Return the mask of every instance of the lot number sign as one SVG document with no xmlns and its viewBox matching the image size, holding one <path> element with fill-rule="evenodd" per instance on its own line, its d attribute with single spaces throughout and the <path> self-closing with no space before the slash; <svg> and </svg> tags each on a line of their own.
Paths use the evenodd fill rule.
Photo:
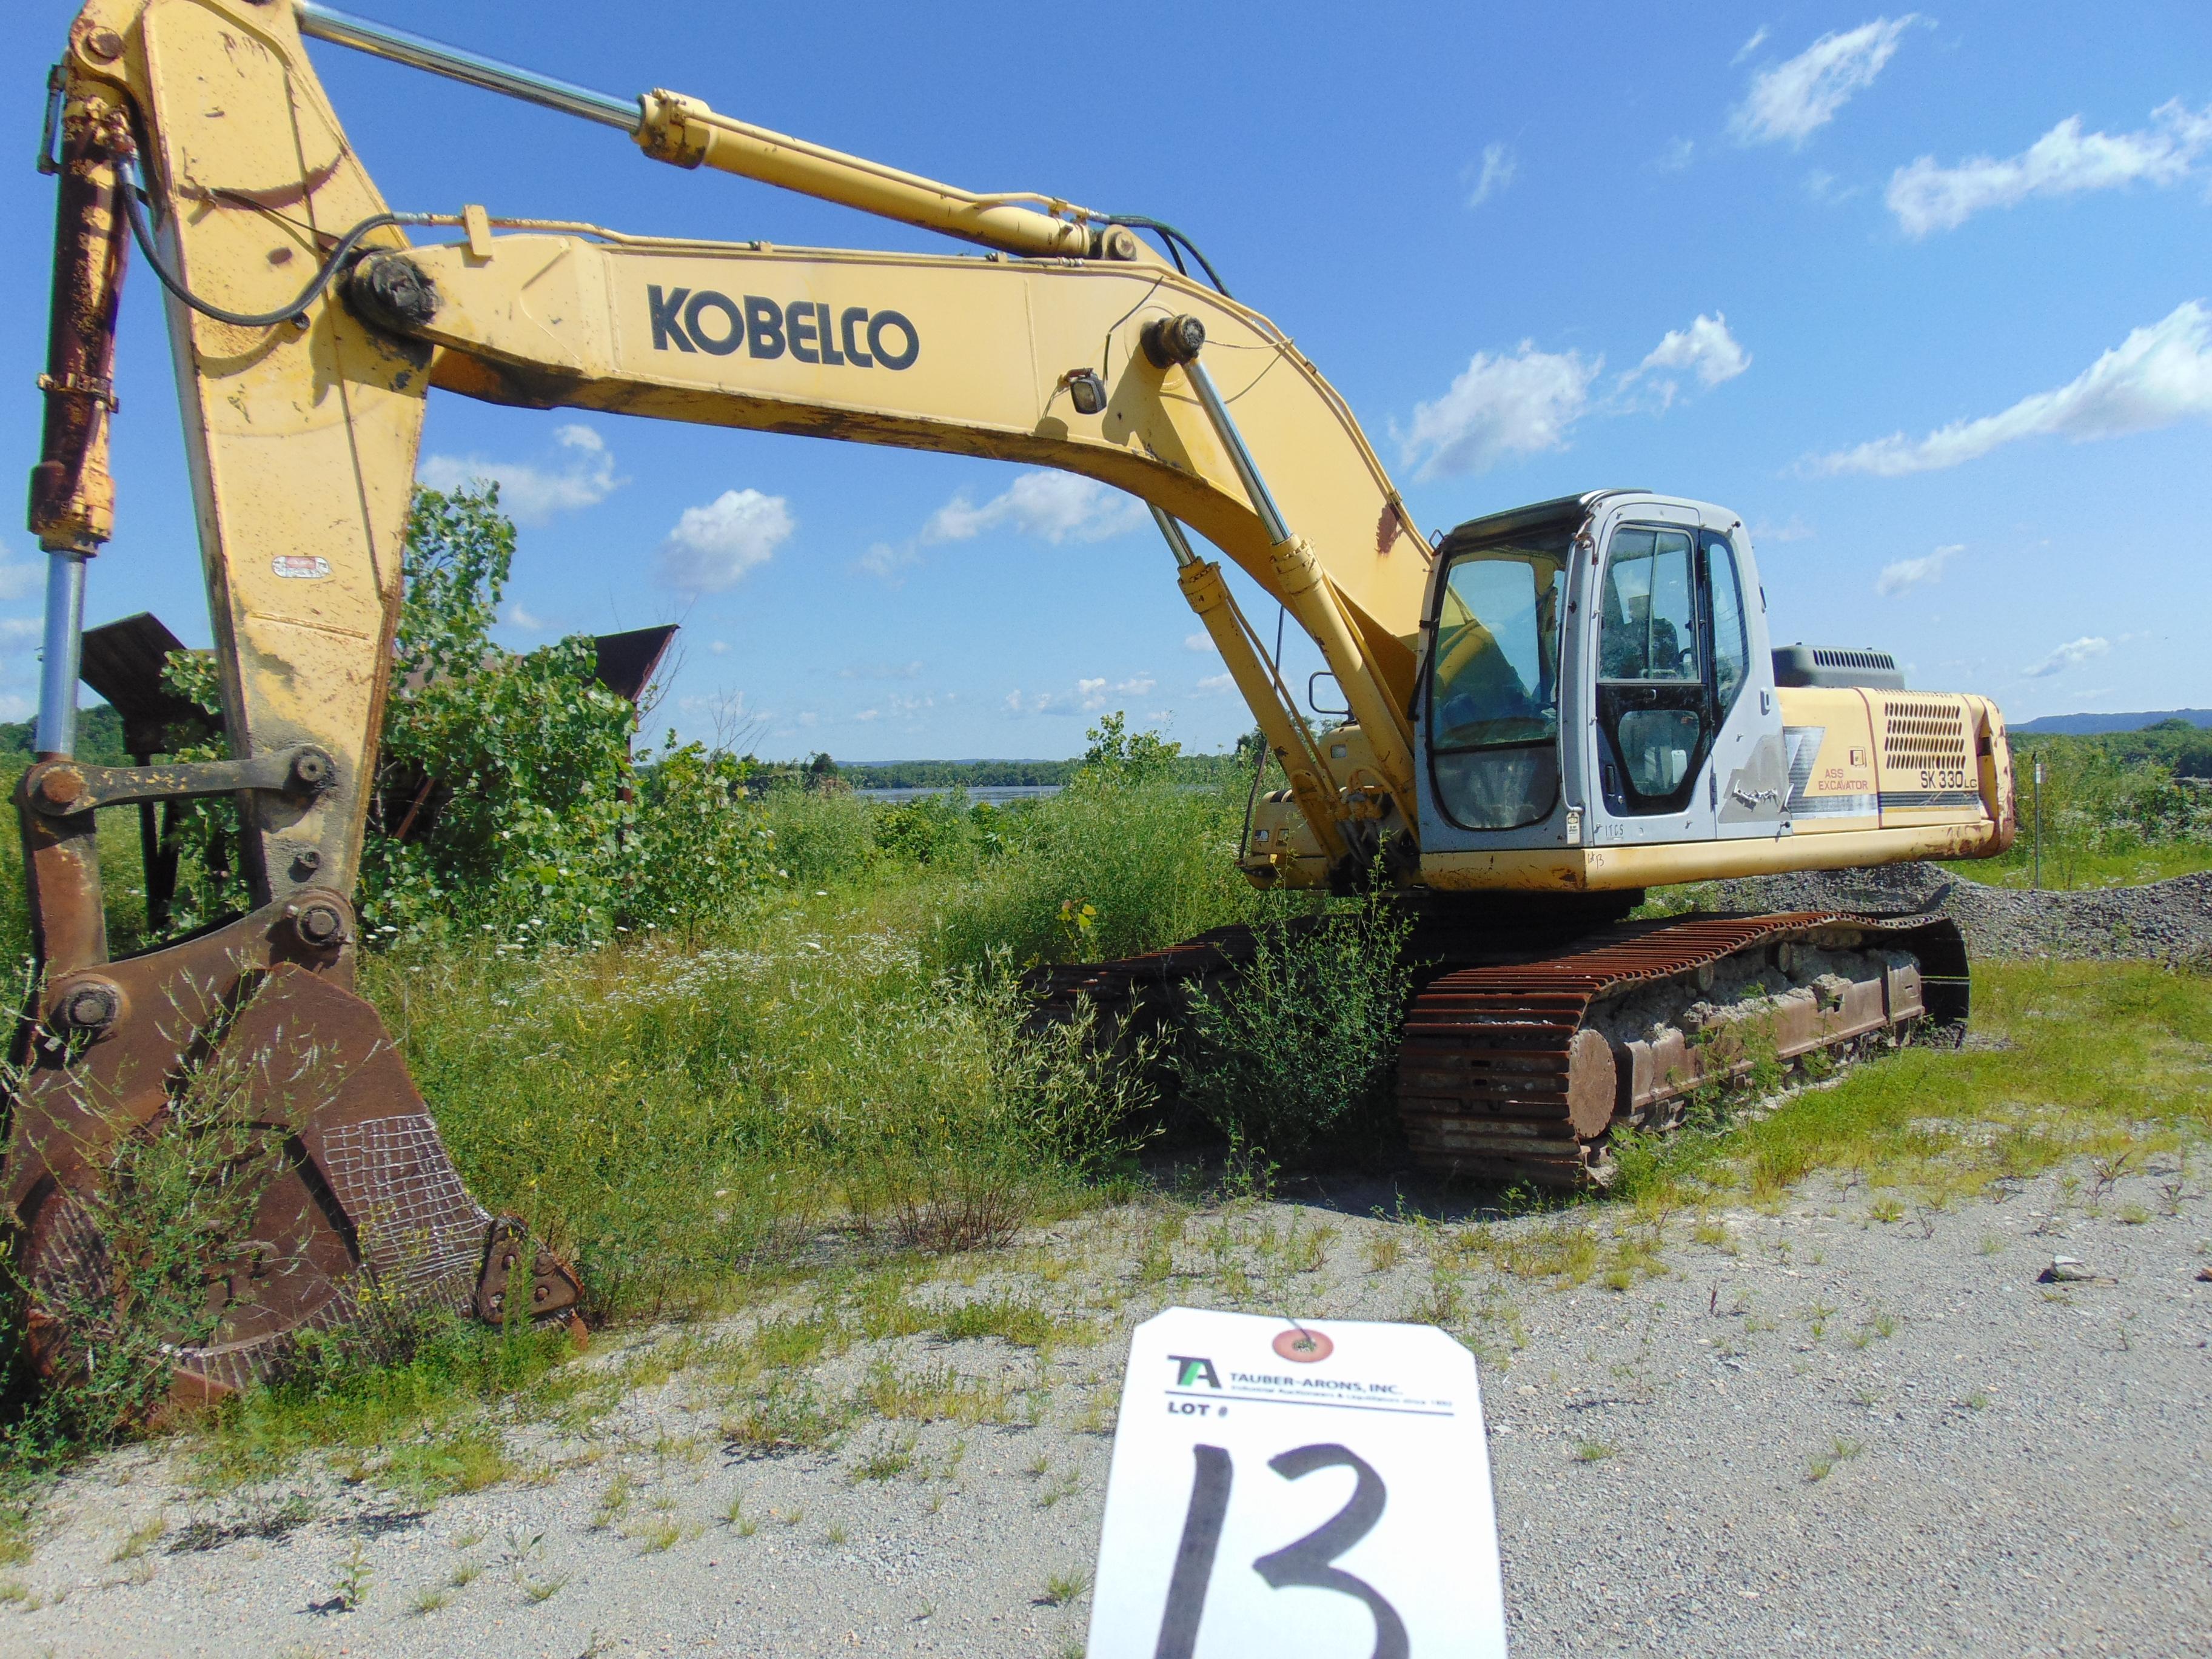
<svg viewBox="0 0 2212 1659">
<path fill-rule="evenodd" d="M 1086 1655 L 1097 1659 L 1504 1659 L 1504 1637 L 1495 1521 L 1476 1367 L 1466 1348 L 1434 1327 L 1342 1322 L 1310 1322 L 1176 1308 L 1148 1321 L 1133 1334 L 1113 1455 Z"/>
</svg>

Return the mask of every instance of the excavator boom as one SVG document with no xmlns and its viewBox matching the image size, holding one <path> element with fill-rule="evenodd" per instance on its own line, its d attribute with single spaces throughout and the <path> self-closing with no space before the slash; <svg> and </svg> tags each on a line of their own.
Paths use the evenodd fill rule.
<svg viewBox="0 0 2212 1659">
<path fill-rule="evenodd" d="M 295 1333 L 352 1319 L 368 1293 L 495 1318 L 574 1318 L 582 1290 L 568 1267 L 476 1205 L 373 1009 L 351 993 L 360 936 L 352 906 L 399 607 L 403 544 L 428 392 L 1019 460 L 1091 477 L 1147 501 L 1197 613 L 1285 774 L 1240 859 L 1261 884 L 1575 890 L 1629 886 L 1646 872 L 1820 860 L 1784 848 L 1783 774 L 1827 756 L 1800 731 L 1786 753 L 1768 675 L 1731 789 L 1765 816 L 1686 862 L 1648 823 L 1606 848 L 1583 839 L 1583 805 L 1516 824 L 1510 846 L 1471 832 L 1423 759 L 1441 628 L 1461 703 L 1486 686 L 1557 749 L 1587 714 L 1580 679 L 1596 672 L 1597 538 L 1702 522 L 1718 510 L 1638 497 L 1552 504 L 1562 553 L 1499 552 L 1495 525 L 1466 548 L 1423 537 L 1344 401 L 1273 323 L 1182 268 L 1212 269 L 1173 227 L 1031 191 L 979 194 L 764 129 L 665 89 L 627 100 L 574 87 L 301 0 L 88 0 L 54 76 L 50 125 L 60 189 L 45 451 L 33 477 L 32 523 L 52 561 L 37 757 L 16 796 L 42 981 L 17 1043 L 2 1207 L 49 1370 L 84 1363 L 61 1310 L 96 1302 L 111 1267 L 93 1199 L 125 1149 L 218 1083 L 278 1170 L 246 1234 L 210 1269 L 210 1332 L 179 1348 L 179 1379 L 204 1393 L 237 1386 L 266 1369 Z M 641 237 L 597 226 L 387 205 L 342 129 L 306 54 L 311 35 L 624 130 L 649 158 L 735 173 L 980 245 L 983 255 L 916 255 Z M 106 461 L 117 298 L 131 246 L 167 292 L 231 758 L 188 765 L 100 769 L 74 759 L 73 710 L 85 572 L 113 520 Z M 94 825 L 100 807 L 221 793 L 240 801 L 251 909 L 206 933 L 119 961 L 108 950 Z M 1994 709 L 1955 700 L 1890 720 L 1974 727 L 1981 785 L 1926 790 L 1911 834 L 1832 846 L 1829 860 L 1988 849 L 2009 836 L 2009 778 Z M 1850 1042 L 1926 1012 L 1896 940 L 1802 920 L 1784 945 L 1802 973 L 1893 987 L 1839 1015 L 1808 988 L 1807 1042 Z M 1191 530 L 1220 550 L 1314 640 L 1349 704 L 1349 720 L 1316 733 L 1214 562 L 1192 550 Z M 1585 1023 L 1554 1031 L 1574 1129 L 1540 1168 L 1577 1170 L 1605 1128 L 1622 1033 Z M 1517 672 L 1446 567 L 1551 583 L 1535 605 L 1553 635 Z M 1637 705 L 1664 714 L 1645 746 L 1685 801 L 1697 795 L 1695 649 L 1670 643 L 1671 684 Z M 1675 942 L 1625 957 L 1695 976 L 1736 946 Z M 1672 1097 L 1663 1079 L 1636 1097 L 1645 1112 Z M 1607 986 L 1644 982 L 1608 957 Z M 1696 556 L 1729 544 L 1723 514 Z"/>
</svg>

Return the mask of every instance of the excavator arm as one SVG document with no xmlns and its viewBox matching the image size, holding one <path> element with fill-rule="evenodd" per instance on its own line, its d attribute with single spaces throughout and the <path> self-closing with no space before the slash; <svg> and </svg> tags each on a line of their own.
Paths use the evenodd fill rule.
<svg viewBox="0 0 2212 1659">
<path fill-rule="evenodd" d="M 179 1346 L 179 1384 L 215 1393 L 262 1372 L 295 1332 L 352 1319 L 365 1289 L 503 1318 L 526 1281 L 532 1316 L 573 1316 L 581 1290 L 568 1268 L 471 1199 L 374 1012 L 350 991 L 359 933 L 351 908 L 399 602 L 403 538 L 428 388 L 534 407 L 562 406 L 1016 459 L 1081 473 L 1145 498 L 1175 553 L 1181 582 L 1282 763 L 1316 845 L 1342 874 L 1380 855 L 1402 872 L 1418 863 L 1410 715 L 1429 550 L 1344 403 L 1272 323 L 1150 254 L 1123 222 L 1042 195 L 980 196 L 757 128 L 665 91 L 625 103 L 362 22 L 306 0 L 91 0 L 72 26 L 50 114 L 61 174 L 45 450 L 33 481 L 32 525 L 52 561 L 37 759 L 17 791 L 42 982 L 16 1045 L 3 1194 L 18 1275 L 32 1288 L 33 1345 L 50 1371 L 84 1363 L 65 1310 L 94 1302 L 112 1275 L 96 1200 L 122 1143 L 174 1121 L 194 1091 L 226 1090 L 277 1161 L 248 1236 L 210 1266 L 210 1326 Z M 929 257 L 646 239 L 585 226 L 391 210 L 353 151 L 305 52 L 303 30 L 627 129 L 648 157 L 737 172 L 981 244 L 988 256 Z M 131 241 L 166 290 L 232 758 L 194 766 L 96 769 L 74 759 L 73 708 L 85 565 L 110 532 L 112 491 L 105 468 L 116 301 Z M 216 793 L 240 800 L 252 910 L 207 933 L 121 961 L 107 951 L 94 826 L 100 806 Z M 1316 639 L 1359 721 L 1358 741 L 1318 744 L 1214 565 L 1190 551 L 1185 525 L 1221 548 Z M 410 246 L 405 228 L 440 230 L 452 240 Z"/>
</svg>

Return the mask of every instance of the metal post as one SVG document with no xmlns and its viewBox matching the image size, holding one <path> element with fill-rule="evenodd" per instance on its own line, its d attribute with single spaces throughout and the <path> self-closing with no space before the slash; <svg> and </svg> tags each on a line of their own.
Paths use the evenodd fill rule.
<svg viewBox="0 0 2212 1659">
<path fill-rule="evenodd" d="M 81 651 L 87 552 L 77 549 L 51 549 L 46 601 L 40 699 L 33 745 L 40 758 L 73 756 L 76 733 L 76 687 L 81 668 Z"/>
<path fill-rule="evenodd" d="M 2041 805 L 2041 791 L 2045 777 L 2045 763 L 2039 757 L 2035 763 L 2033 771 L 2033 803 L 2034 825 L 2032 887 L 2036 890 L 2040 890 L 2040 858 L 2043 817 Z"/>
<path fill-rule="evenodd" d="M 310 0 L 295 0 L 295 15 L 301 33 L 568 113 L 635 132 L 644 118 L 640 100 L 623 100 L 349 14 Z"/>
</svg>

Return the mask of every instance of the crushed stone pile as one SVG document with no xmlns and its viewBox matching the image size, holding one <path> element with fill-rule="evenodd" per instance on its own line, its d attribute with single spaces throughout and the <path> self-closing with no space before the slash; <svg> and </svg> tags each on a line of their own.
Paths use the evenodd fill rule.
<svg viewBox="0 0 2212 1659">
<path fill-rule="evenodd" d="M 1987 886 L 1932 863 L 1917 862 L 1861 869 L 1806 872 L 1717 882 L 1709 908 L 1737 911 L 1850 909 L 1898 914 L 1943 914 L 1960 922 L 1972 954 L 1979 957 L 2058 957 L 2172 961 L 2212 959 L 2212 872 L 2196 872 L 2145 885 L 2076 891 L 2027 890 Z"/>
</svg>

